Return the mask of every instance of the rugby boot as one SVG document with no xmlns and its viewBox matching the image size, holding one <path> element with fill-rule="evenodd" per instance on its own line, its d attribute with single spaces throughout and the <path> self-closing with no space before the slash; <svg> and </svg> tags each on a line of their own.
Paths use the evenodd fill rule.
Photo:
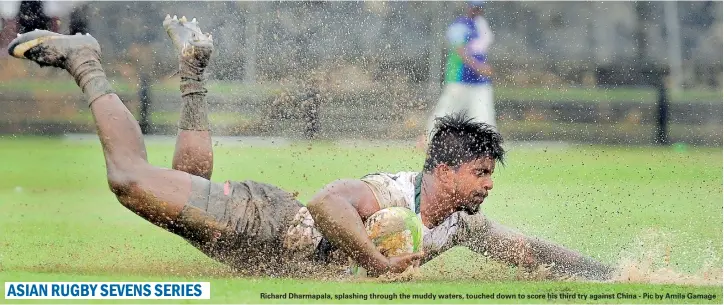
<svg viewBox="0 0 724 305">
<path fill-rule="evenodd" d="M 42 67 L 51 66 L 66 69 L 73 74 L 73 68 L 77 68 L 83 61 L 91 59 L 100 60 L 101 56 L 99 43 L 89 34 L 66 35 L 44 30 L 35 30 L 24 34 L 20 34 L 8 45 L 8 53 L 14 57 L 34 61 Z"/>
<path fill-rule="evenodd" d="M 185 16 L 180 18 L 173 16 L 167 15 L 163 22 L 163 26 L 171 40 L 178 53 L 179 59 L 179 73 L 182 78 L 187 77 L 197 79 L 202 76 L 208 64 L 214 49 L 212 37 L 209 33 L 203 34 L 195 17 L 190 22 Z"/>
<path fill-rule="evenodd" d="M 66 35 L 44 30 L 35 30 L 30 32 L 18 35 L 8 46 L 8 53 L 13 57 L 30 60 L 43 67 L 51 66 L 67 70 L 74 78 L 76 82 L 86 96 L 89 104 L 99 97 L 114 92 L 107 80 L 100 62 L 101 58 L 101 49 L 96 39 L 89 34 Z"/>
</svg>

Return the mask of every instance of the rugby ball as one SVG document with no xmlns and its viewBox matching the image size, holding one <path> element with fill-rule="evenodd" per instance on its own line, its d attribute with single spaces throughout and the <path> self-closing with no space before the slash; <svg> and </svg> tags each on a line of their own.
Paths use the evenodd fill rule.
<svg viewBox="0 0 724 305">
<path fill-rule="evenodd" d="M 415 213 L 409 209 L 400 207 L 391 207 L 379 211 L 370 216 L 365 223 L 365 227 L 368 235 L 379 251 L 387 257 L 418 252 L 422 250 L 423 226 L 421 221 Z M 354 275 L 365 276 L 367 271 L 353 263 L 349 271 Z"/>
</svg>

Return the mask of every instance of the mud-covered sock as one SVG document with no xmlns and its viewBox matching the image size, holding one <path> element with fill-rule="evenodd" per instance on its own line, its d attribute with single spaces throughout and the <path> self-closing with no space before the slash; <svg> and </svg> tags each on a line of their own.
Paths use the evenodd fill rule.
<svg viewBox="0 0 724 305">
<path fill-rule="evenodd" d="M 115 93 L 115 91 L 107 80 L 105 73 L 100 62 L 100 55 L 93 50 L 82 49 L 69 56 L 66 69 L 74 78 L 77 84 L 81 89 L 87 101 L 89 106 L 98 98 L 104 95 Z"/>
<path fill-rule="evenodd" d="M 178 128 L 185 130 L 210 130 L 210 124 L 208 118 L 208 105 L 206 99 L 207 90 L 205 87 L 205 80 L 204 73 L 205 67 L 200 67 L 182 58 L 180 61 L 180 68 L 179 72 L 181 77 L 181 82 L 180 87 L 182 98 L 182 102 L 181 113 Z"/>
</svg>

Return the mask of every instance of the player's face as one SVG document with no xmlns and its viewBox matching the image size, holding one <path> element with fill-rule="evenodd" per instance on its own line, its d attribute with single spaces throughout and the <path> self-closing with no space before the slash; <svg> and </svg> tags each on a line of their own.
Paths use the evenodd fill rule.
<svg viewBox="0 0 724 305">
<path fill-rule="evenodd" d="M 493 181 L 492 177 L 495 167 L 495 161 L 491 158 L 485 157 L 461 164 L 455 174 L 454 190 L 456 195 L 457 210 L 465 211 L 471 214 L 477 213 L 480 206 L 493 188 Z"/>
</svg>

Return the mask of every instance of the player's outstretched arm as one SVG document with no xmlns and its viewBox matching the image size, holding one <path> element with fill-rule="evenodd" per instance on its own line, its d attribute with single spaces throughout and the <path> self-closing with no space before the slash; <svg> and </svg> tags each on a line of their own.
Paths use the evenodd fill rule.
<svg viewBox="0 0 724 305">
<path fill-rule="evenodd" d="M 332 244 L 340 249 L 372 274 L 379 274 L 387 272 L 399 273 L 406 270 L 408 266 L 417 264 L 421 258 L 421 254 L 414 254 L 388 258 L 381 254 L 370 239 L 365 229 L 363 221 L 368 217 L 381 209 L 372 192 L 364 182 L 357 180 L 339 180 L 328 185 L 309 202 L 308 208 L 319 230 Z"/>
<path fill-rule="evenodd" d="M 614 269 L 591 258 L 559 245 L 537 238 L 524 235 L 489 219 L 480 213 L 473 215 L 463 215 L 465 228 L 460 243 L 474 251 L 488 256 L 502 262 L 529 269 L 535 269 L 546 266 L 552 278 L 569 277 L 575 277 L 590 280 L 609 280 L 613 274 Z"/>
</svg>

